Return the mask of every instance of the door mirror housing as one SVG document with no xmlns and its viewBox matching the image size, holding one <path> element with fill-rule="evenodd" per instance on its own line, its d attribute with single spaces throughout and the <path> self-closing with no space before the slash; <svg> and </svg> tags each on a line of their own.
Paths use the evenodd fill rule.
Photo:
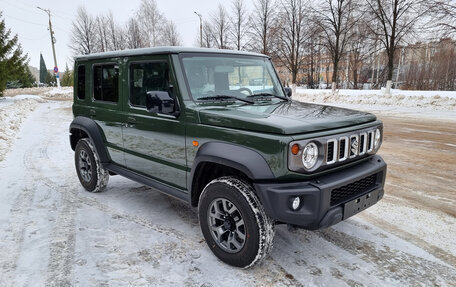
<svg viewBox="0 0 456 287">
<path fill-rule="evenodd" d="M 292 89 L 289 87 L 284 87 L 284 91 L 287 97 L 291 98 L 292 94 Z"/>
<path fill-rule="evenodd" d="M 162 91 L 148 91 L 146 98 L 146 108 L 148 112 L 153 113 L 157 113 L 175 116 L 176 118 L 179 114 L 179 111 L 177 111 L 177 107 L 175 99 L 170 96 L 168 92 Z"/>
</svg>

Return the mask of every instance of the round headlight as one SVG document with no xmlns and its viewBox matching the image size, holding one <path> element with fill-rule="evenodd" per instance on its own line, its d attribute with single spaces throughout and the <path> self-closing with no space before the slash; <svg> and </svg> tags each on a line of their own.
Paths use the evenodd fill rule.
<svg viewBox="0 0 456 287">
<path fill-rule="evenodd" d="M 302 155 L 302 160 L 303 164 L 306 169 L 310 169 L 314 167 L 317 162 L 318 156 L 318 148 L 316 144 L 311 142 L 306 145 L 303 150 Z"/>
<path fill-rule="evenodd" d="M 379 129 L 376 129 L 374 139 L 374 149 L 376 149 L 376 150 L 380 147 L 381 133 Z"/>
</svg>

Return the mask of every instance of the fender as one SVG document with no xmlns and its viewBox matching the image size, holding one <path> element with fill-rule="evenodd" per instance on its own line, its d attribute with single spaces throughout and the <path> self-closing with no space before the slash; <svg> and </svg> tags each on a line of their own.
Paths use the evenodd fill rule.
<svg viewBox="0 0 456 287">
<path fill-rule="evenodd" d="M 221 164 L 238 170 L 247 175 L 251 180 L 255 181 L 269 179 L 274 179 L 275 177 L 265 159 L 259 153 L 254 150 L 238 145 L 219 142 L 210 142 L 202 145 L 199 149 L 195 157 L 192 167 L 190 175 L 187 180 L 187 185 L 189 189 L 191 189 L 195 171 L 200 163 L 205 162 L 209 162 Z"/>
<path fill-rule="evenodd" d="M 110 158 L 105 146 L 104 142 L 105 142 L 103 134 L 101 130 L 94 120 L 86 117 L 78 116 L 71 122 L 69 130 L 70 132 L 70 141 L 72 149 L 74 150 L 76 145 L 75 134 L 74 136 L 72 130 L 77 129 L 84 131 L 89 137 L 94 145 L 101 162 L 103 165 L 110 162 Z"/>
</svg>

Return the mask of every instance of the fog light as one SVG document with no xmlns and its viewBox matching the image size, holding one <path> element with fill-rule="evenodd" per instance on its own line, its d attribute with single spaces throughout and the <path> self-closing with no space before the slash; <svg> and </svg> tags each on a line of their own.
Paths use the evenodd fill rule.
<svg viewBox="0 0 456 287">
<path fill-rule="evenodd" d="M 300 201 L 300 197 L 295 197 L 292 203 L 292 208 L 293 210 L 297 210 L 300 206 L 301 202 Z"/>
</svg>

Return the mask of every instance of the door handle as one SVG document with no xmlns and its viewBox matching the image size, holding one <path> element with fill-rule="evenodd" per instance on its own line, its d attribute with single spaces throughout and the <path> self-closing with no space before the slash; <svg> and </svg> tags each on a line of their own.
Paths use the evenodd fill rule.
<svg viewBox="0 0 456 287">
<path fill-rule="evenodd" d="M 94 109 L 90 109 L 89 112 L 91 118 L 94 118 L 96 115 L 96 111 Z"/>
</svg>

